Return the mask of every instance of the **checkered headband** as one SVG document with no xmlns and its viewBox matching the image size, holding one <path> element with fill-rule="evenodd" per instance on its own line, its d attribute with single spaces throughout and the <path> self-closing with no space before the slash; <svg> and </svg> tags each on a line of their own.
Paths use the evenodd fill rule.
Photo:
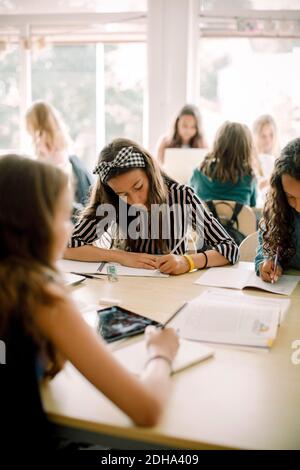
<svg viewBox="0 0 300 470">
<path fill-rule="evenodd" d="M 93 172 L 94 174 L 98 174 L 102 182 L 106 181 L 110 172 L 114 168 L 137 168 L 146 166 L 145 160 L 142 154 L 138 152 L 133 151 L 133 147 L 132 146 L 128 147 L 123 147 L 117 154 L 113 161 L 109 162 L 105 161 L 100 162 L 96 167 Z"/>
</svg>

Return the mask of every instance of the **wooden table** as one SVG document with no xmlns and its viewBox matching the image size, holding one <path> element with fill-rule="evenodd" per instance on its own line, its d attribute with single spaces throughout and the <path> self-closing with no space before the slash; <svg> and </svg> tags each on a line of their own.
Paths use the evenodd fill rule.
<svg viewBox="0 0 300 470">
<path fill-rule="evenodd" d="M 76 439 L 102 443 L 121 449 L 179 448 L 184 449 L 235 448 L 244 449 L 300 449 L 300 365 L 293 365 L 291 359 L 293 351 L 292 342 L 300 339 L 300 284 L 291 297 L 292 302 L 285 323 L 281 325 L 276 341 L 270 352 L 237 350 L 229 347 L 216 347 L 215 357 L 173 376 L 171 396 L 160 422 L 155 428 L 150 429 L 135 427 L 127 416 L 98 391 L 79 373 L 70 364 L 50 383 L 42 387 L 42 395 L 45 409 L 51 421 L 57 424 L 62 433 Z M 96 304 L 102 296 L 122 299 L 122 306 L 160 321 L 165 321 L 180 304 L 199 295 L 205 288 L 193 283 L 202 273 L 198 272 L 175 277 L 163 278 L 120 278 L 118 282 L 88 280 L 73 290 L 73 298 Z M 261 295 L 274 297 L 274 295 L 247 290 L 244 295 Z"/>
</svg>

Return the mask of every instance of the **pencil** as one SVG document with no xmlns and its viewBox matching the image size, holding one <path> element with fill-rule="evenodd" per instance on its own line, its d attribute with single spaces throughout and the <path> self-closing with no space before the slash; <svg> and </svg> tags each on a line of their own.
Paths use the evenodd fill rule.
<svg viewBox="0 0 300 470">
<path fill-rule="evenodd" d="M 279 252 L 279 248 L 277 247 L 274 263 L 274 266 L 272 276 L 271 282 L 273 285 L 274 281 L 274 277 L 275 277 L 278 264 L 278 258 Z"/>
<path fill-rule="evenodd" d="M 71 272 L 71 274 L 74 274 L 83 276 L 90 279 L 94 279 L 103 280 L 103 278 L 99 277 L 95 275 L 95 276 L 93 275 L 81 273 L 80 274 L 75 272 Z"/>
<path fill-rule="evenodd" d="M 184 235 L 175 246 L 170 252 L 170 254 L 174 254 L 177 249 L 185 239 L 187 237 Z"/>
<path fill-rule="evenodd" d="M 161 329 L 164 329 L 171 321 L 172 320 L 173 320 L 176 315 L 186 306 L 187 302 L 184 302 L 171 316 L 164 324 L 163 322 Z"/>
<path fill-rule="evenodd" d="M 97 269 L 97 270 L 100 274 L 102 270 L 106 263 L 107 262 L 101 262 L 98 268 Z"/>
</svg>

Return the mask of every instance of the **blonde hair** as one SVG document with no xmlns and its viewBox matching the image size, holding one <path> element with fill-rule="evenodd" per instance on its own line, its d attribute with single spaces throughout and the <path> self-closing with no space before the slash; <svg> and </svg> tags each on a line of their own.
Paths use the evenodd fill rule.
<svg viewBox="0 0 300 470">
<path fill-rule="evenodd" d="M 49 103 L 42 101 L 35 101 L 27 111 L 25 117 L 28 131 L 31 135 L 33 142 L 35 153 L 38 158 L 41 157 L 39 149 L 39 145 L 42 140 L 46 148 L 49 152 L 54 151 L 58 151 L 62 152 L 67 151 L 70 145 L 71 141 L 64 122 L 57 109 L 56 109 Z"/>
<path fill-rule="evenodd" d="M 235 183 L 247 176 L 254 176 L 252 166 L 253 166 L 254 148 L 251 132 L 247 126 L 239 123 L 226 121 L 218 130 L 214 141 L 213 150 L 205 158 L 200 168 L 203 173 L 210 178 L 222 182 L 230 181 Z"/>
<path fill-rule="evenodd" d="M 253 126 L 253 132 L 254 136 L 258 136 L 262 131 L 263 127 L 267 125 L 271 126 L 271 127 L 273 131 L 273 136 L 272 155 L 278 158 L 280 151 L 278 139 L 278 135 L 277 126 L 275 121 L 272 116 L 268 114 L 265 114 L 260 116 L 254 121 Z M 259 149 L 257 149 L 258 154 L 259 153 Z"/>
</svg>

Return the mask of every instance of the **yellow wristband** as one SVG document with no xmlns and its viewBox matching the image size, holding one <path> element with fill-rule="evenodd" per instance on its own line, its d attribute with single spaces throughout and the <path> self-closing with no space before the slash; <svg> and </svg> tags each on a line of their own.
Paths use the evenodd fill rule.
<svg viewBox="0 0 300 470">
<path fill-rule="evenodd" d="M 191 256 L 190 256 L 186 254 L 182 255 L 185 257 L 189 264 L 189 272 L 193 271 L 195 268 L 195 264 Z"/>
</svg>

